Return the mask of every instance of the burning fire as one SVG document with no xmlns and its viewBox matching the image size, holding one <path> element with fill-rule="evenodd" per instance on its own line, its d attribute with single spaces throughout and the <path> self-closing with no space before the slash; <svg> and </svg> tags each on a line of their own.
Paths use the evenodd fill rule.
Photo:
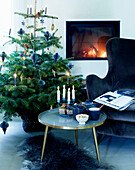
<svg viewBox="0 0 135 170">
<path fill-rule="evenodd" d="M 102 52 L 104 53 L 99 57 L 104 58 L 108 57 L 107 56 L 107 53 L 106 52 Z"/>
<path fill-rule="evenodd" d="M 107 57 L 107 53 L 104 51 L 100 52 L 102 51 L 98 51 L 98 49 L 92 48 L 90 48 L 89 51 L 84 50 L 83 53 L 83 57 L 88 57 L 95 58 L 99 57 L 100 58 L 106 58 Z"/>
<path fill-rule="evenodd" d="M 83 51 L 83 57 L 96 57 L 97 55 L 97 53 L 95 49 L 93 48 L 92 48 L 88 51 Z"/>
<path fill-rule="evenodd" d="M 96 52 L 94 48 L 92 49 L 88 52 L 88 55 L 92 56 L 96 56 Z"/>
</svg>

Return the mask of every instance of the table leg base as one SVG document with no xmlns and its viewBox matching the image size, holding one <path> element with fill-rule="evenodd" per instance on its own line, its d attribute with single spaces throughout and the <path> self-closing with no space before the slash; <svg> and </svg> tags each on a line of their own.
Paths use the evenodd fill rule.
<svg viewBox="0 0 135 170">
<path fill-rule="evenodd" d="M 76 142 L 77 147 L 78 145 L 78 130 L 75 130 Z"/>
<path fill-rule="evenodd" d="M 98 162 L 100 162 L 99 150 L 98 149 L 97 137 L 95 127 L 93 127 L 92 130 L 93 130 L 93 134 L 95 145 L 96 152 L 97 156 Z"/>
<path fill-rule="evenodd" d="M 48 126 L 46 126 L 45 131 L 43 144 L 41 157 L 41 162 L 42 162 L 44 154 L 45 146 L 46 146 L 46 142 L 48 130 Z"/>
</svg>

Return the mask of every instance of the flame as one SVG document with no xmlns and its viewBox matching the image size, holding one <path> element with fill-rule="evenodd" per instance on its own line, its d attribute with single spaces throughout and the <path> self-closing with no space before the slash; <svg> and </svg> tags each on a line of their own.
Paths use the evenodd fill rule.
<svg viewBox="0 0 135 170">
<path fill-rule="evenodd" d="M 102 52 L 104 53 L 100 56 L 103 58 L 106 58 L 107 57 L 107 53 L 106 52 Z"/>
<path fill-rule="evenodd" d="M 95 49 L 91 49 L 88 53 L 88 55 L 95 56 L 96 54 L 96 53 Z"/>
</svg>

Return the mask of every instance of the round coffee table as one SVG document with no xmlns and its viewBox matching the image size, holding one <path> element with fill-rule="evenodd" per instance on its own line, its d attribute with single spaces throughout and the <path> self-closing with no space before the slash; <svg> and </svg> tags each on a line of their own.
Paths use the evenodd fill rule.
<svg viewBox="0 0 135 170">
<path fill-rule="evenodd" d="M 38 119 L 40 123 L 46 126 L 45 131 L 44 139 L 43 144 L 41 159 L 42 162 L 44 154 L 44 153 L 46 142 L 48 130 L 48 127 L 51 127 L 61 129 L 71 130 L 75 130 L 76 138 L 76 143 L 78 146 L 78 130 L 81 129 L 85 129 L 92 128 L 96 151 L 98 161 L 100 162 L 100 158 L 99 153 L 97 139 L 95 127 L 99 126 L 103 124 L 107 117 L 105 113 L 103 112 L 101 112 L 99 119 L 95 121 L 94 120 L 90 120 L 85 123 L 87 124 L 81 125 L 72 117 L 68 118 L 64 117 L 61 117 L 59 114 L 59 110 L 57 107 L 56 109 L 48 110 L 43 112 L 39 114 Z"/>
</svg>

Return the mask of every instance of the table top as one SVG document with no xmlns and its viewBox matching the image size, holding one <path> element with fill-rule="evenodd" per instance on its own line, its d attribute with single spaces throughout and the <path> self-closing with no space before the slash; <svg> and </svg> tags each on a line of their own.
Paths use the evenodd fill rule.
<svg viewBox="0 0 135 170">
<path fill-rule="evenodd" d="M 90 119 L 85 123 L 87 124 L 81 125 L 71 116 L 72 117 L 63 117 L 59 115 L 59 110 L 57 107 L 56 109 L 48 110 L 43 112 L 39 114 L 38 118 L 39 122 L 50 127 L 61 129 L 75 130 L 80 129 L 84 129 L 91 128 L 99 126 L 103 124 L 107 117 L 105 113 L 103 112 L 102 111 L 98 120 L 90 120 Z"/>
</svg>

